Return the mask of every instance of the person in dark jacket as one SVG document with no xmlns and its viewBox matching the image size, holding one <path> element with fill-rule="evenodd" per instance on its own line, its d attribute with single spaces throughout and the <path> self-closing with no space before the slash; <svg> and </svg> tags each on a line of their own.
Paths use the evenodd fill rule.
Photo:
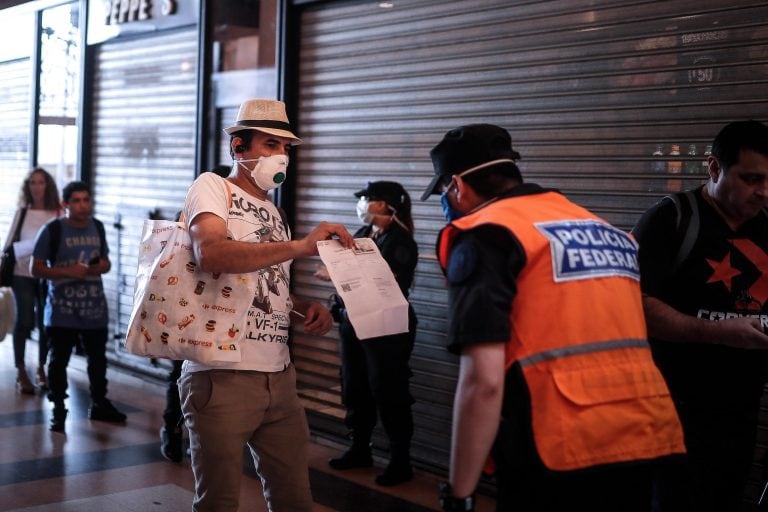
<svg viewBox="0 0 768 512">
<path fill-rule="evenodd" d="M 411 407 L 414 401 L 409 390 L 410 367 L 409 360 L 415 340 L 416 318 L 412 306 L 409 306 L 409 332 L 362 340 L 358 338 L 342 304 L 339 299 L 334 310 L 340 333 L 342 400 L 347 410 L 345 422 L 350 431 L 352 446 L 340 457 L 329 460 L 329 466 L 339 470 L 372 466 L 371 436 L 379 415 L 390 443 L 391 459 L 384 472 L 376 477 L 376 483 L 383 486 L 392 486 L 411 480 L 413 476 L 410 458 L 410 445 L 413 432 L 413 421 Z M 364 225 L 354 234 L 354 238 L 371 237 L 393 272 L 403 294 L 407 299 L 413 278 L 418 256 L 417 244 L 414 240 L 410 197 L 400 183 L 386 181 L 368 182 L 367 187 L 355 193 L 359 200 L 357 207 L 358 216 Z M 319 278 L 329 279 L 324 268 L 316 274 Z"/>
</svg>

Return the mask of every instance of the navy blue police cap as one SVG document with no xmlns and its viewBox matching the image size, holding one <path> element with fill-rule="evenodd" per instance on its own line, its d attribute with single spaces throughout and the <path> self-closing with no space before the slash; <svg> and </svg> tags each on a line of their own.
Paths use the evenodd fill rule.
<svg viewBox="0 0 768 512">
<path fill-rule="evenodd" d="M 446 177 L 458 174 L 486 163 L 498 160 L 505 160 L 498 165 L 520 159 L 520 155 L 512 149 L 512 143 L 510 135 L 506 129 L 490 124 L 470 124 L 450 130 L 444 137 L 430 152 L 435 174 L 432 180 L 422 195 L 421 200 L 426 200 L 430 195 L 439 193 L 438 188 L 442 180 Z"/>
</svg>

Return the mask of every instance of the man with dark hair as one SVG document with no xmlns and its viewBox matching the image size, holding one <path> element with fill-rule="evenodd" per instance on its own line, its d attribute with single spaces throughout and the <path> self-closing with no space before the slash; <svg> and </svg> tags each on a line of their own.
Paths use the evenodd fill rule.
<svg viewBox="0 0 768 512">
<path fill-rule="evenodd" d="M 753 455 L 760 400 L 766 380 L 768 308 L 768 217 L 764 209 L 768 203 L 768 127 L 756 121 L 739 121 L 726 125 L 715 138 L 708 161 L 708 182 L 697 189 L 665 198 L 644 214 L 633 231 L 640 244 L 639 258 L 642 277 L 643 301 L 654 357 L 668 384 L 683 426 L 692 481 L 691 508 L 697 510 L 740 510 L 744 489 Z"/>
<path fill-rule="evenodd" d="M 249 308 L 247 322 L 237 327 L 243 334 L 240 362 L 212 365 L 185 360 L 179 385 L 183 414 L 189 432 L 195 487 L 194 511 L 234 512 L 238 511 L 244 446 L 249 446 L 260 477 L 268 510 L 300 512 L 311 510 L 313 505 L 309 483 L 307 453 L 309 434 L 305 412 L 296 390 L 296 375 L 288 346 L 292 315 L 302 320 L 306 332 L 320 336 L 332 327 L 330 311 L 318 302 L 300 299 L 290 294 L 290 266 L 293 259 L 317 255 L 317 242 L 336 236 L 347 249 L 355 245 L 352 237 L 342 225 L 322 222 L 301 239 L 292 239 L 290 229 L 281 212 L 269 199 L 269 192 L 279 187 L 286 177 L 290 148 L 301 143 L 289 124 L 284 102 L 268 99 L 251 99 L 242 104 L 234 124 L 224 130 L 230 135 L 230 149 L 234 159 L 232 171 L 226 179 L 207 172 L 197 178 L 188 191 L 183 212 L 184 220 L 188 226 L 197 265 L 205 272 L 245 274 L 257 284 L 256 296 L 236 297 L 241 307 Z"/>
<path fill-rule="evenodd" d="M 684 452 L 681 429 L 664 380 L 652 362 L 643 318 L 635 244 L 631 237 L 556 192 L 522 181 L 508 131 L 495 125 L 477 124 L 452 129 L 430 153 L 436 174 L 421 199 L 439 192 L 448 224 L 440 233 L 437 246 L 439 262 L 450 286 L 448 350 L 461 356 L 454 409 L 449 482 L 441 486 L 441 505 L 447 511 L 473 510 L 472 496 L 489 452 L 496 469 L 498 497 L 497 510 L 546 511 L 554 510 L 646 511 L 651 509 L 656 464 L 671 455 Z"/>
<path fill-rule="evenodd" d="M 67 413 L 65 405 L 67 386 L 67 367 L 72 350 L 79 339 L 85 353 L 92 401 L 88 413 L 89 419 L 113 422 L 125 422 L 126 415 L 117 410 L 107 398 L 107 363 L 105 354 L 108 335 L 108 309 L 103 290 L 101 275 L 108 272 L 111 266 L 103 226 L 93 215 L 90 187 L 82 181 L 73 181 L 62 190 L 62 203 L 66 217 L 52 220 L 41 229 L 36 238 L 31 268 L 34 277 L 48 279 L 48 290 L 44 315 L 44 323 L 49 339 L 51 353 L 48 367 L 49 399 L 54 405 L 49 430 L 63 432 Z"/>
</svg>

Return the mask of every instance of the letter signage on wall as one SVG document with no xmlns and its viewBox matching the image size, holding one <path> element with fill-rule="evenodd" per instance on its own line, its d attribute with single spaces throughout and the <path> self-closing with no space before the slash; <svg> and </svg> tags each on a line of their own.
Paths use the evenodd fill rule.
<svg viewBox="0 0 768 512">
<path fill-rule="evenodd" d="M 199 0 L 90 0 L 88 18 L 88 44 L 96 44 L 123 35 L 141 33 L 194 24 L 197 20 L 199 8 Z"/>
</svg>

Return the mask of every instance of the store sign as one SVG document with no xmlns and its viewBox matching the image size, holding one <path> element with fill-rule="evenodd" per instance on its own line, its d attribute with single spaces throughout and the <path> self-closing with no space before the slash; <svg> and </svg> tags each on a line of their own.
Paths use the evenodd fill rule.
<svg viewBox="0 0 768 512">
<path fill-rule="evenodd" d="M 113 25 L 138 21 L 143 21 L 152 18 L 153 14 L 151 9 L 153 2 L 150 0 L 108 0 L 109 12 L 106 21 L 107 25 Z M 176 0 L 161 0 L 161 15 L 169 15 L 175 13 L 177 9 Z"/>
<path fill-rule="evenodd" d="M 88 44 L 96 44 L 122 35 L 148 32 L 192 24 L 196 23 L 199 5 L 199 0 L 89 0 Z"/>
</svg>

